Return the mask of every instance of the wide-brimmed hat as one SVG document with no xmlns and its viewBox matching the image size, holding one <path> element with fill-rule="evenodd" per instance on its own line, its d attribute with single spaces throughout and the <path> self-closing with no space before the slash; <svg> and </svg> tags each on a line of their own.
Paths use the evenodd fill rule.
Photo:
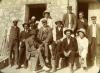
<svg viewBox="0 0 100 73">
<path fill-rule="evenodd" d="M 29 28 L 29 24 L 27 23 L 23 23 L 22 26 L 24 27 L 26 24 Z"/>
<path fill-rule="evenodd" d="M 49 10 L 46 10 L 43 12 L 43 16 L 46 14 L 50 15 L 50 11 Z"/>
<path fill-rule="evenodd" d="M 64 33 L 65 35 L 67 31 L 70 31 L 72 33 L 73 32 L 71 28 L 69 28 L 65 27 L 64 29 Z"/>
<path fill-rule="evenodd" d="M 44 18 L 40 21 L 43 23 L 47 22 L 47 19 Z"/>
<path fill-rule="evenodd" d="M 14 19 L 13 22 L 14 23 L 15 23 L 19 21 L 18 19 Z"/>
<path fill-rule="evenodd" d="M 96 16 L 92 16 L 91 19 L 92 20 L 96 20 Z"/>
<path fill-rule="evenodd" d="M 80 28 L 77 32 L 77 33 L 82 32 L 85 36 L 86 34 L 86 30 L 84 28 Z"/>
<path fill-rule="evenodd" d="M 56 21 L 55 24 L 57 25 L 59 22 L 62 26 L 63 25 L 62 21 L 58 20 L 60 21 Z"/>
<path fill-rule="evenodd" d="M 72 10 L 72 6 L 67 6 L 68 11 L 69 10 Z"/>
</svg>

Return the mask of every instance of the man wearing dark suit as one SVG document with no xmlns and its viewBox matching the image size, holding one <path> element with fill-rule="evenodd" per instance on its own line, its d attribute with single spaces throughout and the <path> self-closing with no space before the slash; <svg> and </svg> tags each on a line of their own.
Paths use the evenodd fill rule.
<svg viewBox="0 0 100 73">
<path fill-rule="evenodd" d="M 40 48 L 41 50 L 42 43 L 36 36 L 37 32 L 36 34 L 36 30 L 32 30 L 31 32 L 30 30 L 30 34 L 31 36 L 27 39 L 25 40 L 26 48 L 26 57 L 29 62 L 30 63 L 28 63 L 30 67 L 33 72 L 34 73 L 36 73 L 37 67 L 36 69 L 38 62 L 39 60 L 39 62 L 41 66 L 41 68 L 42 66 L 44 70 L 50 70 L 48 69 L 50 68 L 46 67 L 42 54 Z"/>
<path fill-rule="evenodd" d="M 99 66 L 100 68 L 100 25 L 96 23 L 96 16 L 93 16 L 91 17 L 92 23 L 89 27 L 89 31 L 88 36 L 90 44 L 89 50 L 90 48 L 89 52 L 90 51 L 91 60 L 90 63 L 91 61 L 93 66 L 94 62 L 96 56 L 96 60 L 97 66 Z"/>
<path fill-rule="evenodd" d="M 23 24 L 22 25 L 24 29 L 25 30 L 21 31 L 20 36 L 20 40 L 19 51 L 19 55 L 18 64 L 18 68 L 17 69 L 21 68 L 21 65 L 24 64 L 25 68 L 27 64 L 26 61 L 26 49 L 25 40 L 30 37 L 29 31 L 30 32 L 28 23 L 25 23 Z"/>
<path fill-rule="evenodd" d="M 9 42 L 10 56 L 10 62 L 12 67 L 13 63 L 16 64 L 18 64 L 18 55 L 19 49 L 18 51 L 19 47 L 19 38 L 20 30 L 18 26 L 17 27 L 18 20 L 14 20 L 13 22 L 13 26 L 11 26 L 9 37 Z"/>
<path fill-rule="evenodd" d="M 70 68 L 70 72 L 73 73 L 73 69 L 75 58 L 76 52 L 77 54 L 78 47 L 77 40 L 73 37 L 71 37 L 72 30 L 67 28 L 64 32 L 66 36 L 66 38 L 64 40 L 63 38 L 62 47 L 65 58 L 68 58 L 68 63 Z"/>
<path fill-rule="evenodd" d="M 62 22 L 63 20 L 64 27 L 71 28 L 73 32 L 74 31 L 76 30 L 76 17 L 74 13 L 72 13 L 72 6 L 68 6 L 67 8 L 67 12 L 68 13 L 64 14 L 63 18 Z"/>
</svg>

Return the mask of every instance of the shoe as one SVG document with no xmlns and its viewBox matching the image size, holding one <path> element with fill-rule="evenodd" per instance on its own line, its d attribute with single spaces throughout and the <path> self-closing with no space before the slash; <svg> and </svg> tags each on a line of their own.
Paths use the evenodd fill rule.
<svg viewBox="0 0 100 73">
<path fill-rule="evenodd" d="M 83 67 L 83 70 L 86 71 L 87 71 L 87 67 Z"/>
<path fill-rule="evenodd" d="M 32 73 L 38 73 L 36 71 L 32 71 Z"/>
<path fill-rule="evenodd" d="M 45 65 L 42 69 L 46 71 L 51 70 L 47 67 Z"/>
<path fill-rule="evenodd" d="M 70 73 L 74 73 L 74 70 L 72 69 L 70 69 Z"/>
<path fill-rule="evenodd" d="M 19 66 L 15 69 L 20 69 L 22 67 L 20 66 Z"/>
<path fill-rule="evenodd" d="M 51 68 L 50 73 L 56 72 L 58 70 L 54 69 L 52 69 Z"/>
</svg>

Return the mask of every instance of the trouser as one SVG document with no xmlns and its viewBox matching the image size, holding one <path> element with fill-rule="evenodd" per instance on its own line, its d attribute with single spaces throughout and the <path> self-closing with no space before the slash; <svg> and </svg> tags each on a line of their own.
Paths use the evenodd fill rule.
<svg viewBox="0 0 100 73">
<path fill-rule="evenodd" d="M 80 57 L 79 61 L 80 60 L 81 67 L 87 67 L 87 62 L 86 58 L 84 58 Z"/>
<path fill-rule="evenodd" d="M 94 62 L 96 54 L 96 38 L 92 37 L 92 39 L 90 47 L 91 51 L 90 49 L 90 53 L 92 64 L 94 64 Z"/>
<path fill-rule="evenodd" d="M 18 44 L 19 46 L 18 41 L 11 41 L 10 44 L 9 48 L 10 50 L 10 63 L 11 65 L 16 64 L 18 64 L 18 55 L 19 51 L 18 46 Z"/>
<path fill-rule="evenodd" d="M 26 65 L 26 47 L 22 47 L 24 48 L 20 48 L 19 53 L 18 65 L 21 66 L 22 64 Z"/>
<path fill-rule="evenodd" d="M 44 60 L 40 51 L 36 51 L 35 56 L 33 57 L 31 56 L 29 60 L 29 67 L 31 71 L 36 70 L 37 70 L 38 60 L 42 68 L 45 64 Z"/>
</svg>

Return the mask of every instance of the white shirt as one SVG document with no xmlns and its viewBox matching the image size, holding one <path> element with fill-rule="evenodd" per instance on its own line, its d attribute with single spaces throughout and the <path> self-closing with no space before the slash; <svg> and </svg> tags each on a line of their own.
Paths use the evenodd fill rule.
<svg viewBox="0 0 100 73">
<path fill-rule="evenodd" d="M 96 37 L 96 24 L 92 24 L 92 37 Z"/>
<path fill-rule="evenodd" d="M 78 35 L 77 39 L 78 47 L 79 54 L 82 58 L 86 58 L 87 57 L 88 49 L 89 42 L 87 38 L 85 37 L 81 39 Z"/>
</svg>

